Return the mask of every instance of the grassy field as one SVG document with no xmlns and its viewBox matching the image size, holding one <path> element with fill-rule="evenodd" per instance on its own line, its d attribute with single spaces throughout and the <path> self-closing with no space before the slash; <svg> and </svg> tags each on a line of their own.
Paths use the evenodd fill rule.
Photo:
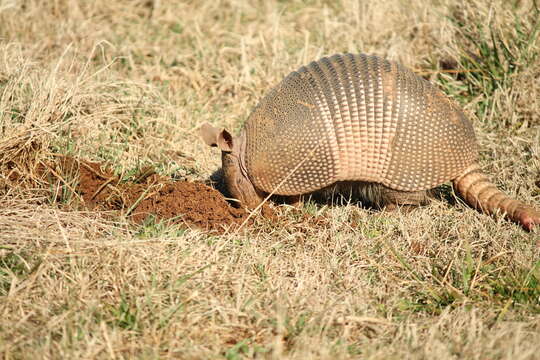
<svg viewBox="0 0 540 360">
<path fill-rule="evenodd" d="M 84 209 L 70 179 L 53 186 L 42 178 L 42 166 L 58 161 L 60 154 L 106 164 L 124 180 L 151 166 L 159 175 L 202 182 L 221 166 L 219 153 L 200 142 L 195 129 L 205 121 L 237 131 L 262 95 L 290 71 L 321 56 L 345 51 L 372 53 L 399 61 L 432 81 L 463 106 L 477 130 L 482 167 L 502 190 L 540 208 L 540 4 L 533 0 L 509 1 L 323 1 L 170 1 L 162 0 L 80 1 L 0 0 L 0 353 L 3 359 L 183 358 L 374 359 L 539 359 L 540 343 L 540 231 L 526 233 L 517 225 L 478 213 L 459 201 L 438 201 L 409 213 L 376 212 L 355 206 L 330 206 L 308 203 L 300 213 L 282 205 L 278 221 L 257 217 L 253 225 L 219 234 L 151 221 L 136 226 L 125 215 Z"/>
</svg>

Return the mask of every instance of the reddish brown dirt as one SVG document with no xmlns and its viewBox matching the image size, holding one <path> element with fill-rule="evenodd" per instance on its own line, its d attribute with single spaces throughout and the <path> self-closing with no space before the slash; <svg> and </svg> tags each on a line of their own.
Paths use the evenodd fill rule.
<svg viewBox="0 0 540 360">
<path fill-rule="evenodd" d="M 69 183 L 68 179 L 75 179 L 73 187 L 78 196 L 82 207 L 94 210 L 116 210 L 130 217 L 135 223 L 141 223 L 153 216 L 155 222 L 164 220 L 206 230 L 216 230 L 220 232 L 238 227 L 248 218 L 248 214 L 244 209 L 234 208 L 227 202 L 221 193 L 211 187 L 201 183 L 182 181 L 175 182 L 168 178 L 158 176 L 150 169 L 144 169 L 137 175 L 135 180 L 130 182 L 121 182 L 110 170 L 98 163 L 79 160 L 68 157 L 64 157 L 55 166 L 47 165 L 56 177 L 58 183 Z"/>
<path fill-rule="evenodd" d="M 180 182 L 163 184 L 140 202 L 133 211 L 132 217 L 135 222 L 142 223 L 149 215 L 153 215 L 159 219 L 175 219 L 189 225 L 204 229 L 218 229 L 232 225 L 234 227 L 240 224 L 246 219 L 248 214 L 244 210 L 231 207 L 219 192 L 208 186 L 200 183 Z"/>
<path fill-rule="evenodd" d="M 283 217 L 266 203 L 261 209 L 261 215 L 250 217 L 246 210 L 231 206 L 219 191 L 202 183 L 182 181 L 177 181 L 157 175 L 152 168 L 143 169 L 129 181 L 122 181 L 108 168 L 102 164 L 73 158 L 68 156 L 58 156 L 49 162 L 39 162 L 29 171 L 14 164 L 3 169 L 4 176 L 0 176 L 0 194 L 10 189 L 31 189 L 35 191 L 41 188 L 40 193 L 68 209 L 84 209 L 109 212 L 130 217 L 134 223 L 142 224 L 147 220 L 180 224 L 186 227 L 218 232 L 235 231 L 243 224 L 252 225 L 256 222 L 263 225 L 259 220 L 266 219 L 271 227 L 285 227 L 291 231 L 308 233 L 310 228 L 324 226 L 326 219 L 307 215 L 300 210 L 294 211 L 293 217 Z"/>
</svg>

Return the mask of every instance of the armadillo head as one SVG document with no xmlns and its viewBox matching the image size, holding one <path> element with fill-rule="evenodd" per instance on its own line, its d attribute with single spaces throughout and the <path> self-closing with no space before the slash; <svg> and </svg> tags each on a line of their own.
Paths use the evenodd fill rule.
<svg viewBox="0 0 540 360">
<path fill-rule="evenodd" d="M 207 145 L 220 147 L 222 154 L 222 167 L 224 175 L 224 179 L 227 189 L 233 197 L 240 201 L 241 204 L 250 208 L 255 208 L 263 199 L 263 194 L 256 190 L 248 176 L 245 164 L 245 150 L 246 138 L 244 130 L 239 136 L 234 137 L 225 129 L 219 130 L 208 123 L 204 123 L 199 129 L 199 133 Z"/>
</svg>

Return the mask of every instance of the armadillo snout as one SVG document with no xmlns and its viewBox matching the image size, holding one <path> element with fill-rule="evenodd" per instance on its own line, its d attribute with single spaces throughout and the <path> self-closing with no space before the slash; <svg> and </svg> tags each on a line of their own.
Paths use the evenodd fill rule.
<svg viewBox="0 0 540 360">
<path fill-rule="evenodd" d="M 253 185 L 248 177 L 242 170 L 241 158 L 235 153 L 222 152 L 222 167 L 224 175 L 224 181 L 231 196 L 239 201 L 242 205 L 252 209 L 256 207 L 263 199 L 259 192 L 255 190 Z"/>
</svg>

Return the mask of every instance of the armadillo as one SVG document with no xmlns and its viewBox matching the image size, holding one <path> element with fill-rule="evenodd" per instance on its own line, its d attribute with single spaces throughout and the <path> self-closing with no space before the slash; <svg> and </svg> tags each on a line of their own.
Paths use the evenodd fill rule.
<svg viewBox="0 0 540 360">
<path fill-rule="evenodd" d="M 528 230 L 540 223 L 540 212 L 520 201 L 511 199 L 496 188 L 481 171 L 477 159 L 477 143 L 472 124 L 457 104 L 426 80 L 400 64 L 374 55 L 356 54 L 337 54 L 313 62 L 292 72 L 266 94 L 251 113 L 238 136 L 233 136 L 225 129 L 218 129 L 206 122 L 200 128 L 200 135 L 208 145 L 220 147 L 222 154 L 222 165 L 225 183 L 231 195 L 248 208 L 254 208 L 269 194 L 283 195 L 292 197 L 319 192 L 345 185 L 354 188 L 371 202 L 381 207 L 424 204 L 436 186 L 452 181 L 455 190 L 469 205 L 485 213 L 505 215 Z"/>
</svg>

